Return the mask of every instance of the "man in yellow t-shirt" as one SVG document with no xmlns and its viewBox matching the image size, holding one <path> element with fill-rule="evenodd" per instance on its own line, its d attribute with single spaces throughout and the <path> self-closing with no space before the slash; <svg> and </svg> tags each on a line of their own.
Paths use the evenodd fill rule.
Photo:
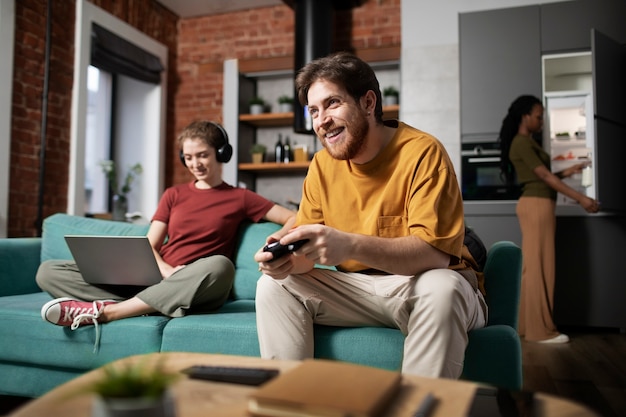
<svg viewBox="0 0 626 417">
<path fill-rule="evenodd" d="M 458 378 L 462 370 L 468 330 L 485 326 L 486 306 L 473 273 L 462 264 L 464 229 L 462 199 L 453 167 L 443 146 L 432 136 L 398 121 L 383 122 L 380 87 L 374 72 L 368 64 L 348 53 L 339 53 L 310 62 L 297 75 L 296 88 L 300 102 L 307 105 L 313 121 L 313 128 L 324 147 L 313 159 L 303 186 L 303 195 L 294 228 L 279 241 L 283 246 L 305 239 L 304 245 L 289 255 L 274 259 L 272 253 L 260 252 L 254 255 L 263 274 L 258 283 L 256 299 L 257 323 L 262 358 L 299 359 L 313 357 L 313 323 L 335 326 L 382 326 L 398 328 L 406 335 L 402 372 L 427 376 Z M 316 268 L 314 264 L 336 266 L 336 270 Z"/>
</svg>

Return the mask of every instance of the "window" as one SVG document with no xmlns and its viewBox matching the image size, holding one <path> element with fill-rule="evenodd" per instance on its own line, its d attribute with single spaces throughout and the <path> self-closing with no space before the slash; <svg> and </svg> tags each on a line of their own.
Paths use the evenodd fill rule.
<svg viewBox="0 0 626 417">
<path fill-rule="evenodd" d="M 85 213 L 102 213 L 110 211 L 108 203 L 108 184 L 100 166 L 100 161 L 112 159 L 111 152 L 111 126 L 112 92 L 112 75 L 93 66 L 89 66 L 88 73 L 88 102 L 86 126 L 85 161 L 84 167 L 85 171 Z"/>
<path fill-rule="evenodd" d="M 150 218 L 154 212 L 163 189 L 163 170 L 165 131 L 166 81 L 165 71 L 160 73 L 160 84 L 155 84 L 116 74 L 107 86 L 105 71 L 98 71 L 98 92 L 96 100 L 90 93 L 90 71 L 92 44 L 92 32 L 94 24 L 157 57 L 164 68 L 167 68 L 167 48 L 141 32 L 85 0 L 76 0 L 76 49 L 72 106 L 70 169 L 68 192 L 68 214 L 83 215 L 88 211 L 98 212 L 103 208 L 101 191 L 106 185 L 98 186 L 97 181 L 105 181 L 99 165 L 100 156 L 107 146 L 111 156 L 122 171 L 136 163 L 142 163 L 143 171 L 140 181 L 135 185 L 129 199 L 129 210 L 139 212 L 146 218 Z M 110 106 L 110 115 L 95 123 L 89 112 L 92 105 Z M 99 93 L 110 89 L 109 103 Z M 110 129 L 109 142 L 102 139 Z M 115 125 L 109 124 L 107 120 L 115 120 Z"/>
</svg>

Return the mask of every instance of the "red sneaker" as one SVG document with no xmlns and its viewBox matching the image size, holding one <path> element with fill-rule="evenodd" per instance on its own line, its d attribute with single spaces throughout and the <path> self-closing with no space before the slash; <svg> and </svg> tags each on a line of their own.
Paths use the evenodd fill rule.
<svg viewBox="0 0 626 417">
<path fill-rule="evenodd" d="M 50 301 L 43 306 L 41 312 L 42 319 L 53 324 L 61 326 L 68 326 L 73 330 L 84 324 L 93 324 L 97 326 L 98 320 L 105 306 L 117 302 L 113 300 L 98 300 L 91 302 L 81 301 L 65 297 L 66 298 L 58 298 Z"/>
</svg>

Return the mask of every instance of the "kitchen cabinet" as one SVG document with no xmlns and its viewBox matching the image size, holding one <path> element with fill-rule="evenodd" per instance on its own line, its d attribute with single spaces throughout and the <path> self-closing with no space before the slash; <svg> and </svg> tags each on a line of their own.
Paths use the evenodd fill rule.
<svg viewBox="0 0 626 417">
<path fill-rule="evenodd" d="M 483 142 L 496 141 L 502 120 L 511 102 L 521 94 L 541 95 L 540 6 L 521 7 L 466 13 L 460 13 L 459 18 L 461 126 L 462 142 Z"/>
<path fill-rule="evenodd" d="M 623 249 L 626 245 L 626 218 L 617 216 L 557 216 L 556 248 L 556 280 L 554 302 L 554 316 L 556 324 L 560 326 L 580 326 L 618 328 L 626 331 L 626 282 L 623 278 Z"/>
<path fill-rule="evenodd" d="M 463 13 L 459 13 L 460 97 L 461 134 L 463 143 L 495 141 L 501 122 L 511 102 L 520 94 L 530 94 L 542 97 L 541 55 L 579 51 L 589 51 L 591 47 L 590 29 L 594 28 L 621 44 L 626 44 L 626 26 L 623 21 L 626 14 L 626 2 L 622 0 L 577 0 L 538 5 Z"/>
<path fill-rule="evenodd" d="M 578 207 L 562 207 L 557 207 L 557 221 L 555 242 L 556 256 L 556 280 L 554 302 L 554 316 L 557 326 L 595 327 L 616 328 L 626 330 L 626 280 L 622 279 L 623 264 L 622 257 L 623 248 L 626 247 L 626 217 L 607 214 L 588 216 Z M 515 211 L 516 201 L 464 202 L 465 220 L 467 225 L 475 231 L 488 249 L 494 243 L 501 240 L 512 241 L 521 247 L 521 233 Z"/>
<path fill-rule="evenodd" d="M 546 53 L 559 53 L 569 51 L 577 51 L 590 50 L 591 46 L 590 39 L 590 33 L 593 28 L 607 35 L 622 44 L 626 44 L 626 26 L 624 22 L 626 15 L 626 2 L 622 0 L 579 0 L 544 4 L 541 7 L 541 52 Z"/>
</svg>

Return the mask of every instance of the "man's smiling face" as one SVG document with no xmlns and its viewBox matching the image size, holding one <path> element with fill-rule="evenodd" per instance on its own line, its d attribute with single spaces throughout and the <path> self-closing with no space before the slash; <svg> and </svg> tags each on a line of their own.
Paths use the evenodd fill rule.
<svg viewBox="0 0 626 417">
<path fill-rule="evenodd" d="M 362 152 L 369 129 L 366 110 L 357 102 L 340 86 L 325 80 L 319 80 L 310 85 L 308 92 L 308 106 L 313 122 L 313 128 L 323 145 L 333 158 L 341 160 L 353 159 Z"/>
</svg>

